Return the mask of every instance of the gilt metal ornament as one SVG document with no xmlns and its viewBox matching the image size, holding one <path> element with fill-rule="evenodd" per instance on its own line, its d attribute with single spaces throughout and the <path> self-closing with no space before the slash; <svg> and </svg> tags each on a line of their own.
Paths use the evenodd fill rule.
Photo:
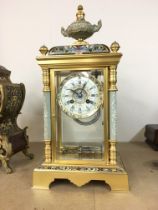
<svg viewBox="0 0 158 210">
<path fill-rule="evenodd" d="M 94 33 L 99 31 L 102 25 L 102 24 L 101 20 L 99 20 L 97 25 L 91 23 L 85 20 L 85 14 L 83 10 L 83 6 L 81 5 L 79 5 L 78 8 L 78 10 L 76 14 L 76 21 L 75 21 L 68 26 L 66 30 L 62 27 L 61 29 L 61 33 L 66 37 L 71 37 L 77 40 L 78 41 L 74 43 L 77 45 L 80 45 L 87 44 L 87 42 L 83 41 L 93 35 Z"/>
</svg>

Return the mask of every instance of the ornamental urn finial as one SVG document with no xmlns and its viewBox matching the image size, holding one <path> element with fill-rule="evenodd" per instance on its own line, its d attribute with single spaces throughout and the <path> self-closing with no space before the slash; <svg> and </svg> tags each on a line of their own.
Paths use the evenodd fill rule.
<svg viewBox="0 0 158 210">
<path fill-rule="evenodd" d="M 48 51 L 48 48 L 44 45 L 40 47 L 39 51 L 40 51 L 42 55 L 46 55 Z"/>
<path fill-rule="evenodd" d="M 119 42 L 118 44 L 116 41 L 112 43 L 110 47 L 110 48 L 113 53 L 117 53 L 120 48 Z"/>
<path fill-rule="evenodd" d="M 97 25 L 93 25 L 89 22 L 85 20 L 85 14 L 83 10 L 83 6 L 81 5 L 79 5 L 77 9 L 78 9 L 76 15 L 76 21 L 72 23 L 68 26 L 66 30 L 62 27 L 61 29 L 61 33 L 66 37 L 71 37 L 77 40 L 76 45 L 85 44 L 87 44 L 87 42 L 83 41 L 93 35 L 95 32 L 99 31 L 102 25 L 101 20 L 99 20 Z"/>
</svg>

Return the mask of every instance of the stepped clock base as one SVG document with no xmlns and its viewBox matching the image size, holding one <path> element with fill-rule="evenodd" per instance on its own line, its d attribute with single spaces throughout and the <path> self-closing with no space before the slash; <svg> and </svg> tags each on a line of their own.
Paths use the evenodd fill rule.
<svg viewBox="0 0 158 210">
<path fill-rule="evenodd" d="M 129 190 L 128 183 L 128 177 L 127 173 L 123 167 L 107 168 L 109 167 L 95 167 L 75 166 L 63 166 L 59 165 L 53 166 L 47 166 L 45 165 L 38 168 L 34 169 L 33 176 L 33 188 L 36 189 L 49 189 L 50 184 L 54 182 L 56 178 L 57 179 L 67 179 L 74 184 L 79 187 L 80 187 L 85 184 L 92 180 L 99 180 L 103 181 L 110 186 L 112 191 L 127 191 Z"/>
</svg>

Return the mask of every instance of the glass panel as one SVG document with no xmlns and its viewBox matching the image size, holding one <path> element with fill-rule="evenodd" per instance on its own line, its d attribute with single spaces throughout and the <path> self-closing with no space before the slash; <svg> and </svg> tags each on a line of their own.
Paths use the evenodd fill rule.
<svg viewBox="0 0 158 210">
<path fill-rule="evenodd" d="M 103 116 L 104 116 L 102 107 L 103 95 L 102 97 L 103 87 L 103 76 L 101 70 L 81 71 L 83 72 L 78 71 L 71 73 L 66 73 L 66 74 L 62 72 L 58 73 L 57 102 L 58 121 L 57 142 L 57 159 L 60 160 L 102 160 L 104 157 L 104 135 Z"/>
</svg>

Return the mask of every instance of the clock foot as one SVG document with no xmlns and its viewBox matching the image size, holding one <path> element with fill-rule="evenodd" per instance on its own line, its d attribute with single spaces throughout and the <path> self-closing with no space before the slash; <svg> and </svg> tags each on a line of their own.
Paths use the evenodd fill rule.
<svg viewBox="0 0 158 210">
<path fill-rule="evenodd" d="M 126 174 L 120 174 L 116 176 L 113 176 L 113 174 L 111 174 L 111 177 L 107 178 L 105 181 L 105 183 L 109 185 L 111 189 L 111 191 L 115 192 L 119 191 L 117 192 L 124 192 L 129 191 L 128 180 L 128 175 Z"/>
<path fill-rule="evenodd" d="M 48 171 L 43 171 L 36 169 L 34 169 L 33 176 L 33 189 L 49 189 L 51 184 L 55 181 L 54 180 L 50 173 L 46 172 Z"/>
<path fill-rule="evenodd" d="M 36 189 L 49 189 L 50 184 L 56 179 L 66 179 L 68 180 L 77 186 L 80 187 L 85 184 L 86 184 L 92 180 L 96 180 L 105 181 L 105 183 L 109 185 L 112 191 L 127 191 L 129 190 L 128 183 L 128 176 L 126 172 L 123 168 L 119 168 L 118 166 L 115 168 L 98 167 L 90 166 L 92 167 L 76 166 L 68 166 L 54 165 L 56 166 L 50 165 L 42 165 L 42 166 L 34 170 L 33 175 L 33 188 Z"/>
</svg>

